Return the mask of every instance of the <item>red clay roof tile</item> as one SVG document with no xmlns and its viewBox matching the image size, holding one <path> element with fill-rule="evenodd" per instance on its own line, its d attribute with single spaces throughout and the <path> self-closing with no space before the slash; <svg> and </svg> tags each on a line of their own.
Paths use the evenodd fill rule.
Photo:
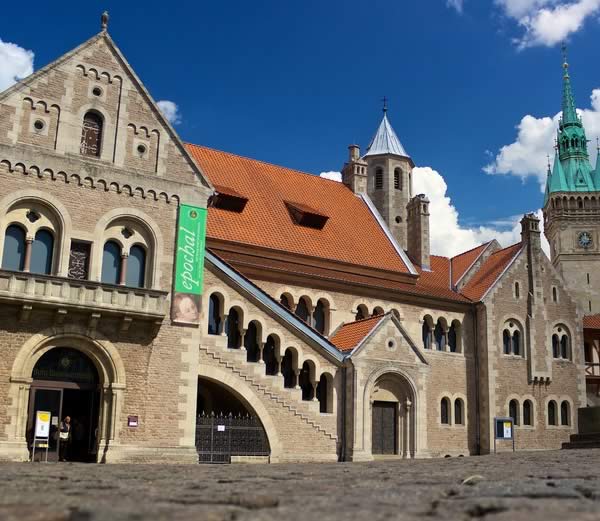
<svg viewBox="0 0 600 521">
<path fill-rule="evenodd" d="M 361 320 L 344 324 L 339 328 L 329 340 L 333 344 L 342 352 L 352 351 L 366 336 L 370 334 L 373 330 L 386 315 L 378 315 Z"/>
<path fill-rule="evenodd" d="M 409 273 L 409 270 L 366 205 L 343 184 L 294 170 L 188 143 L 187 149 L 214 185 L 226 187 L 249 199 L 242 213 L 228 212 L 218 208 L 210 208 L 206 237 L 239 243 L 390 271 Z M 285 201 L 291 201 L 329 217 L 323 229 L 316 229 L 295 224 L 286 209 Z"/>
<path fill-rule="evenodd" d="M 502 273 L 519 252 L 522 247 L 522 243 L 518 243 L 501 250 L 499 250 L 490 255 L 479 269 L 464 287 L 461 293 L 476 302 L 480 301 L 488 290 L 492 287 Z"/>
<path fill-rule="evenodd" d="M 452 284 L 454 286 L 485 250 L 489 246 L 490 242 L 488 242 L 455 256 L 451 260 Z"/>
<path fill-rule="evenodd" d="M 596 314 L 594 315 L 590 315 L 584 316 L 583 323 L 584 329 L 600 329 L 600 314 Z"/>
</svg>

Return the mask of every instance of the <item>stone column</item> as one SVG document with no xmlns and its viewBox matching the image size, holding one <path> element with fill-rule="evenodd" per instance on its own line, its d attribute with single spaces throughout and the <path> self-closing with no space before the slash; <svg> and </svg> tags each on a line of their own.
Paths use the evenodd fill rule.
<svg viewBox="0 0 600 521">
<path fill-rule="evenodd" d="M 263 342 L 258 342 L 258 352 L 259 350 L 258 357 L 258 362 L 259 364 L 263 364 L 265 363 L 264 361 L 263 354 L 265 343 Z"/>
<path fill-rule="evenodd" d="M 317 391 L 318 381 L 317 383 L 316 381 L 311 383 L 313 387 L 313 397 L 312 401 L 314 402 L 318 401 L 317 396 Z"/>
<path fill-rule="evenodd" d="M 282 376 L 282 362 L 283 358 L 282 357 L 280 354 L 276 354 L 275 357 L 276 357 L 277 365 L 277 371 L 276 376 Z"/>
<path fill-rule="evenodd" d="M 245 340 L 245 336 L 247 332 L 247 329 L 242 329 L 240 333 L 240 345 L 239 349 L 242 351 L 246 351 L 246 348 L 244 344 Z"/>
<path fill-rule="evenodd" d="M 412 439 L 411 430 L 411 411 L 412 403 L 407 397 L 405 404 L 405 424 L 406 428 L 405 447 L 405 458 L 414 458 L 414 452 L 411 448 Z"/>
<path fill-rule="evenodd" d="M 299 376 L 301 371 L 302 370 L 298 368 L 293 370 L 295 375 L 295 384 L 294 388 L 297 390 L 301 389 L 300 385 L 299 384 Z"/>
<path fill-rule="evenodd" d="M 227 336 L 225 325 L 227 323 L 228 315 L 224 313 L 223 318 L 221 324 L 219 325 L 220 333 L 221 336 Z"/>
<path fill-rule="evenodd" d="M 128 256 L 127 254 L 123 254 L 121 258 L 121 267 L 119 279 L 119 285 L 125 285 L 126 283 L 126 278 L 127 266 Z"/>
<path fill-rule="evenodd" d="M 23 267 L 23 271 L 25 272 L 29 272 L 30 270 L 31 261 L 32 245 L 34 239 L 30 237 L 28 237 L 25 242 L 24 262 Z"/>
</svg>

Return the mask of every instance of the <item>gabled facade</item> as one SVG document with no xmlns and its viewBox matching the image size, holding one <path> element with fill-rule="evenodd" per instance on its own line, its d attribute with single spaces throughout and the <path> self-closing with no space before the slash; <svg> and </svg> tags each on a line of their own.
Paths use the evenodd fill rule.
<svg viewBox="0 0 600 521">
<path fill-rule="evenodd" d="M 578 407 L 584 404 L 580 314 L 557 272 L 541 253 L 538 220 L 524 217 L 522 241 L 503 250 L 495 240 L 450 259 L 429 254 L 429 209 L 426 194 L 411 195 L 413 161 L 402 146 L 385 115 L 364 157 L 353 144 L 340 182 L 193 144 L 183 145 L 106 31 L 107 17 L 103 16 L 101 33 L 0 95 L 0 459 L 23 460 L 32 456 L 37 412 L 50 412 L 50 454 L 76 461 L 129 462 L 302 461 L 368 460 L 389 455 L 408 458 L 478 454 L 491 451 L 493 418 L 513 416 L 518 449 L 558 448 L 575 429 Z M 207 212 L 206 237 L 190 238 L 187 221 Z M 73 419 L 70 442 L 61 443 L 58 434 L 67 415 Z M 204 267 L 193 264 L 196 244 L 205 252 Z M 202 292 L 184 293 L 179 286 L 201 284 Z"/>
</svg>

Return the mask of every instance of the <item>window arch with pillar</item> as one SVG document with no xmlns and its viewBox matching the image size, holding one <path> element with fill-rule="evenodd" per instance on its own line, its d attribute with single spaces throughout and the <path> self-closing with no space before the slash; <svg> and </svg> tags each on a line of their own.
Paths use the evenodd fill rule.
<svg viewBox="0 0 600 521">
<path fill-rule="evenodd" d="M 317 384 L 316 397 L 320 404 L 320 413 L 333 413 L 334 408 L 333 387 L 333 376 L 329 373 L 322 373 Z"/>
<path fill-rule="evenodd" d="M 57 207 L 38 198 L 24 197 L 9 205 L 5 214 L 0 217 L 0 240 L 2 256 L 1 265 L 3 269 L 50 275 L 59 274 L 62 262 L 62 245 L 64 241 L 64 221 L 69 217 L 59 215 Z"/>
</svg>

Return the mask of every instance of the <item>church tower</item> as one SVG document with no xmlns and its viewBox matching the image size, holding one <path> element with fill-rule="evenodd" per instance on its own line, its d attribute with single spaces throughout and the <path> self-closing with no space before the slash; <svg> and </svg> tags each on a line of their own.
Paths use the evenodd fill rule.
<svg viewBox="0 0 600 521">
<path fill-rule="evenodd" d="M 546 236 L 550 244 L 552 263 L 562 275 L 568 286 L 573 290 L 584 313 L 600 313 L 600 160 L 596 164 L 596 169 L 592 168 L 589 158 L 586 134 L 581 118 L 577 115 L 567 60 L 565 52 L 563 63 L 563 89 L 562 112 L 557 135 L 556 153 L 552 169 L 548 165 L 548 173 L 543 212 Z"/>
<path fill-rule="evenodd" d="M 407 233 L 407 204 L 411 198 L 412 186 L 412 171 L 414 164 L 395 133 L 387 117 L 387 108 L 384 104 L 383 118 L 363 158 L 367 166 L 367 193 L 382 216 L 400 247 L 405 250 L 408 246 Z"/>
</svg>

